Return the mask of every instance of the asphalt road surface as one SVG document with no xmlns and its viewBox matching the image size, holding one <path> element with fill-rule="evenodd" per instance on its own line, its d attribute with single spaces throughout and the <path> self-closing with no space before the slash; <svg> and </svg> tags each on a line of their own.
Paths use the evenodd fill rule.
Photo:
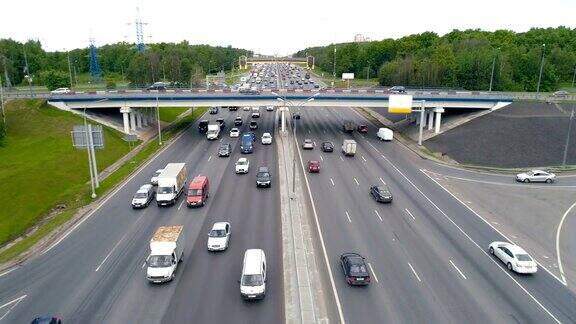
<svg viewBox="0 0 576 324">
<path fill-rule="evenodd" d="M 88 218 L 53 248 L 10 272 L 0 276 L 0 323 L 28 323 L 38 315 L 57 315 L 67 323 L 131 323 L 188 322 L 193 318 L 196 323 L 229 323 L 232 318 L 239 322 L 278 323 L 283 321 L 283 303 L 279 203 L 279 191 L 275 182 L 270 189 L 256 189 L 255 173 L 257 165 L 267 165 L 277 174 L 275 146 L 263 146 L 257 142 L 254 154 L 246 155 L 252 162 L 249 175 L 234 174 L 234 163 L 239 155 L 238 139 L 230 139 L 228 133 L 237 114 L 243 116 L 245 121 L 244 129 L 248 129 L 249 112 L 221 110 L 218 115 L 205 115 L 212 120 L 224 116 L 227 126 L 221 138 L 233 144 L 234 152 L 231 158 L 217 158 L 218 141 L 209 142 L 198 132 L 196 123 L 169 147 L 137 173 Z M 161 168 L 170 162 L 186 162 L 189 175 L 188 180 L 199 174 L 207 175 L 211 182 L 211 195 L 207 206 L 196 209 L 187 209 L 184 197 L 180 197 L 175 206 L 160 208 L 153 204 L 142 210 L 133 210 L 130 206 L 131 197 L 141 184 L 148 183 L 154 170 Z M 175 281 L 162 285 L 154 285 L 147 282 L 144 262 L 149 252 L 149 241 L 157 226 L 183 224 L 187 237 L 183 262 L 177 270 Z M 241 300 L 238 283 L 241 273 L 243 253 L 246 248 L 262 248 L 267 255 L 268 271 L 267 295 L 263 302 L 247 303 Z M 210 253 L 206 251 L 207 234 L 214 221 L 230 221 L 232 234 L 230 247 L 226 252 Z M 262 110 L 257 133 L 258 137 L 265 131 L 273 131 L 273 113 Z"/>
</svg>

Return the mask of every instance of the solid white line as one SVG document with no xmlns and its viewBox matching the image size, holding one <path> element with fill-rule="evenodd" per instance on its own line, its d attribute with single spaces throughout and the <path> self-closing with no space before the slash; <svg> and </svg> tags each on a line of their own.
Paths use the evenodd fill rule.
<svg viewBox="0 0 576 324">
<path fill-rule="evenodd" d="M 146 262 L 143 262 L 142 266 L 140 267 L 143 268 L 144 268 L 146 264 Z"/>
<path fill-rule="evenodd" d="M 101 267 L 111 255 L 114 251 L 124 239 L 131 231 L 127 231 L 122 237 L 114 246 L 110 251 L 99 265 L 95 270 L 97 273 Z"/>
<path fill-rule="evenodd" d="M 343 162 L 344 160 L 341 155 L 340 158 Z"/>
<path fill-rule="evenodd" d="M 471 179 L 453 176 L 438 173 L 431 171 L 427 171 L 432 174 L 449 178 L 457 180 L 487 184 L 494 185 L 514 187 L 533 189 L 576 189 L 576 186 L 548 185 L 523 184 L 506 183 L 502 183 L 490 181 Z"/>
<path fill-rule="evenodd" d="M 513 244 L 515 244 L 514 241 L 509 238 L 505 235 L 488 221 L 486 220 L 469 206 L 451 192 L 443 186 L 437 181 L 427 174 L 428 170 L 420 169 L 420 171 L 439 186 L 445 191 L 469 210 L 480 219 L 508 241 Z M 554 278 L 564 285 L 567 285 L 566 281 L 559 278 L 536 260 L 537 264 Z M 473 241 L 476 245 L 478 244 Z M 483 249 L 482 251 L 486 252 Z"/>
<path fill-rule="evenodd" d="M 420 278 L 413 267 L 410 263 L 409 261 L 408 264 L 416 278 L 420 283 L 421 281 L 421 279 Z"/>
<path fill-rule="evenodd" d="M 354 177 L 354 180 L 359 187 L 359 183 L 358 180 Z"/>
<path fill-rule="evenodd" d="M 569 209 L 566 211 L 562 217 L 556 232 L 556 247 L 557 259 L 561 276 L 565 283 L 567 283 L 566 280 L 563 269 L 560 252 L 560 239 L 561 229 L 565 219 L 572 209 L 576 206 L 576 201 L 575 203 L 571 205 Z"/>
<path fill-rule="evenodd" d="M 307 189 L 311 203 L 316 226 L 317 228 L 323 253 L 325 264 L 327 268 L 331 285 L 337 308 L 340 322 L 341 324 L 345 324 L 345 321 L 341 304 L 339 296 L 336 287 L 326 248 L 318 218 L 314 200 L 310 187 L 309 183 L 302 158 L 300 147 L 296 145 L 298 153 L 299 158 L 301 163 L 301 167 L 303 172 Z"/>
<path fill-rule="evenodd" d="M 17 269 L 17 267 L 13 267 L 13 268 L 4 272 L 0 274 L 0 278 L 1 277 L 10 273 Z"/>
<path fill-rule="evenodd" d="M 332 178 L 330 178 L 330 182 L 331 182 L 333 186 L 335 186 L 334 182 Z"/>
<path fill-rule="evenodd" d="M 166 150 L 179 140 L 186 132 L 184 130 L 180 135 L 173 139 L 169 144 L 165 146 L 152 157 L 137 170 L 127 179 L 121 184 L 112 192 L 108 194 L 106 198 L 95 208 L 87 215 L 84 217 L 65 234 L 61 237 L 47 249 L 40 254 L 45 254 L 60 243 L 77 228 L 87 220 L 106 203 L 119 191 L 123 188 L 136 176 Z M 202 114 L 198 120 L 203 116 Z"/>
<path fill-rule="evenodd" d="M 449 261 L 452 265 L 460 274 L 464 279 L 468 279 L 466 277 L 460 269 L 456 266 L 452 260 L 449 260 Z"/>
<path fill-rule="evenodd" d="M 382 223 L 383 221 L 383 220 L 379 214 L 377 210 L 374 210 L 374 211 L 380 220 Z"/>
<path fill-rule="evenodd" d="M 320 158 L 323 162 L 323 158 L 320 154 Z"/>
<path fill-rule="evenodd" d="M 25 298 L 28 296 L 26 295 L 24 295 L 20 297 L 1 306 L 0 305 L 0 309 L 1 309 L 13 303 L 14 303 L 14 305 L 8 309 L 8 310 L 4 315 L 0 317 L 0 321 L 6 317 L 10 312 L 13 309 Z"/>
<path fill-rule="evenodd" d="M 413 218 L 414 221 L 415 219 L 415 218 L 411 212 L 407 209 L 404 210 Z"/>
<path fill-rule="evenodd" d="M 209 156 L 208 161 L 209 162 L 211 160 L 212 156 Z"/>
<path fill-rule="evenodd" d="M 368 161 L 363 157 L 365 156 L 361 156 L 361 157 L 365 163 L 366 162 Z"/>
<path fill-rule="evenodd" d="M 180 204 L 178 208 L 178 210 L 180 210 L 184 203 L 184 199 Z"/>
<path fill-rule="evenodd" d="M 313 145 L 316 147 L 317 146 L 315 141 L 313 141 Z"/>
<path fill-rule="evenodd" d="M 348 212 L 346 210 L 345 213 L 347 217 L 349 222 L 351 223 L 351 219 Z"/>
<path fill-rule="evenodd" d="M 387 183 L 380 177 L 381 178 L 379 178 L 382 183 L 385 184 Z"/>
<path fill-rule="evenodd" d="M 370 262 L 368 262 L 368 264 L 370 268 L 372 274 L 377 283 L 379 282 L 378 277 L 377 279 L 376 273 L 373 268 Z"/>
</svg>

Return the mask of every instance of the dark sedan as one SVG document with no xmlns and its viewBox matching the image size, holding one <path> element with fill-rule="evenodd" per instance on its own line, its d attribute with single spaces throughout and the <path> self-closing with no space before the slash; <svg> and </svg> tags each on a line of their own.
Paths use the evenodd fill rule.
<svg viewBox="0 0 576 324">
<path fill-rule="evenodd" d="M 321 150 L 324 152 L 333 152 L 334 148 L 334 147 L 333 143 L 329 142 L 322 142 L 321 145 Z"/>
<path fill-rule="evenodd" d="M 393 197 L 389 189 L 386 185 L 380 185 L 378 186 L 372 186 L 370 189 L 370 193 L 374 199 L 378 202 L 392 203 Z"/>
<path fill-rule="evenodd" d="M 220 145 L 218 151 L 218 156 L 221 157 L 229 157 L 231 153 L 231 145 L 228 143 L 224 143 Z"/>
<path fill-rule="evenodd" d="M 361 124 L 363 125 L 358 125 L 357 130 L 360 133 L 367 133 L 368 131 L 368 127 L 369 126 Z"/>
<path fill-rule="evenodd" d="M 349 285 L 368 285 L 370 282 L 370 276 L 364 257 L 356 253 L 345 253 L 340 256 L 340 263 L 344 273 L 346 281 Z"/>
</svg>

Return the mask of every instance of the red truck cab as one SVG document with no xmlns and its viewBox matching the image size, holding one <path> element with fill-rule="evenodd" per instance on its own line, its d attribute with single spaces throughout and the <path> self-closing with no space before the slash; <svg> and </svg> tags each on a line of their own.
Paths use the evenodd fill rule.
<svg viewBox="0 0 576 324">
<path fill-rule="evenodd" d="M 209 181 L 207 176 L 196 176 L 190 183 L 187 194 L 187 206 L 189 207 L 204 206 L 209 196 Z"/>
</svg>

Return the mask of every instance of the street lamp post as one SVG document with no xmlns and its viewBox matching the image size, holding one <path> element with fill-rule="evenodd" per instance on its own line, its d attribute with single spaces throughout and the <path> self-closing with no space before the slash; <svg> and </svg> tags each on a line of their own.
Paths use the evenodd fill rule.
<svg viewBox="0 0 576 324">
<path fill-rule="evenodd" d="M 494 54 L 492 66 L 490 82 L 489 88 L 489 92 L 491 92 L 492 91 L 493 81 L 494 74 L 495 68 L 496 57 L 498 52 L 500 49 L 501 48 L 497 48 Z"/>
<path fill-rule="evenodd" d="M 336 74 L 336 51 L 337 51 L 336 47 L 334 47 L 334 51 L 333 64 L 333 76 L 332 87 L 334 87 Z"/>
<path fill-rule="evenodd" d="M 71 89 L 73 84 L 72 79 L 72 71 L 71 67 L 70 54 L 68 50 L 67 52 L 67 56 L 69 72 L 70 87 Z"/>
<path fill-rule="evenodd" d="M 572 88 L 574 87 L 576 76 L 576 66 L 575 64 L 573 77 L 572 84 Z"/>
<path fill-rule="evenodd" d="M 545 54 L 545 44 L 542 44 L 542 49 L 541 62 L 539 74 L 537 88 L 537 92 L 536 97 L 538 98 L 539 96 L 541 79 L 542 75 L 544 62 Z"/>
<path fill-rule="evenodd" d="M 90 176 L 91 188 L 92 191 L 91 196 L 93 199 L 97 197 L 95 189 L 99 187 L 98 173 L 97 169 L 96 160 L 92 139 L 92 131 L 90 125 L 88 125 L 87 120 L 86 110 L 88 107 L 88 103 L 84 107 L 83 111 L 84 133 L 85 131 L 86 148 L 88 157 L 89 165 Z M 103 102 L 109 99 L 102 99 L 95 102 L 96 103 Z"/>
<path fill-rule="evenodd" d="M 2 115 L 3 121 L 3 125 L 4 131 L 5 133 L 7 128 L 6 121 L 6 117 L 4 107 L 3 88 L 2 79 L 0 76 L 0 107 Z"/>
<path fill-rule="evenodd" d="M 163 145 L 162 144 L 161 126 L 160 123 L 159 106 L 159 100 L 157 95 L 156 97 L 156 102 L 157 120 L 158 130 L 159 146 Z"/>
</svg>

